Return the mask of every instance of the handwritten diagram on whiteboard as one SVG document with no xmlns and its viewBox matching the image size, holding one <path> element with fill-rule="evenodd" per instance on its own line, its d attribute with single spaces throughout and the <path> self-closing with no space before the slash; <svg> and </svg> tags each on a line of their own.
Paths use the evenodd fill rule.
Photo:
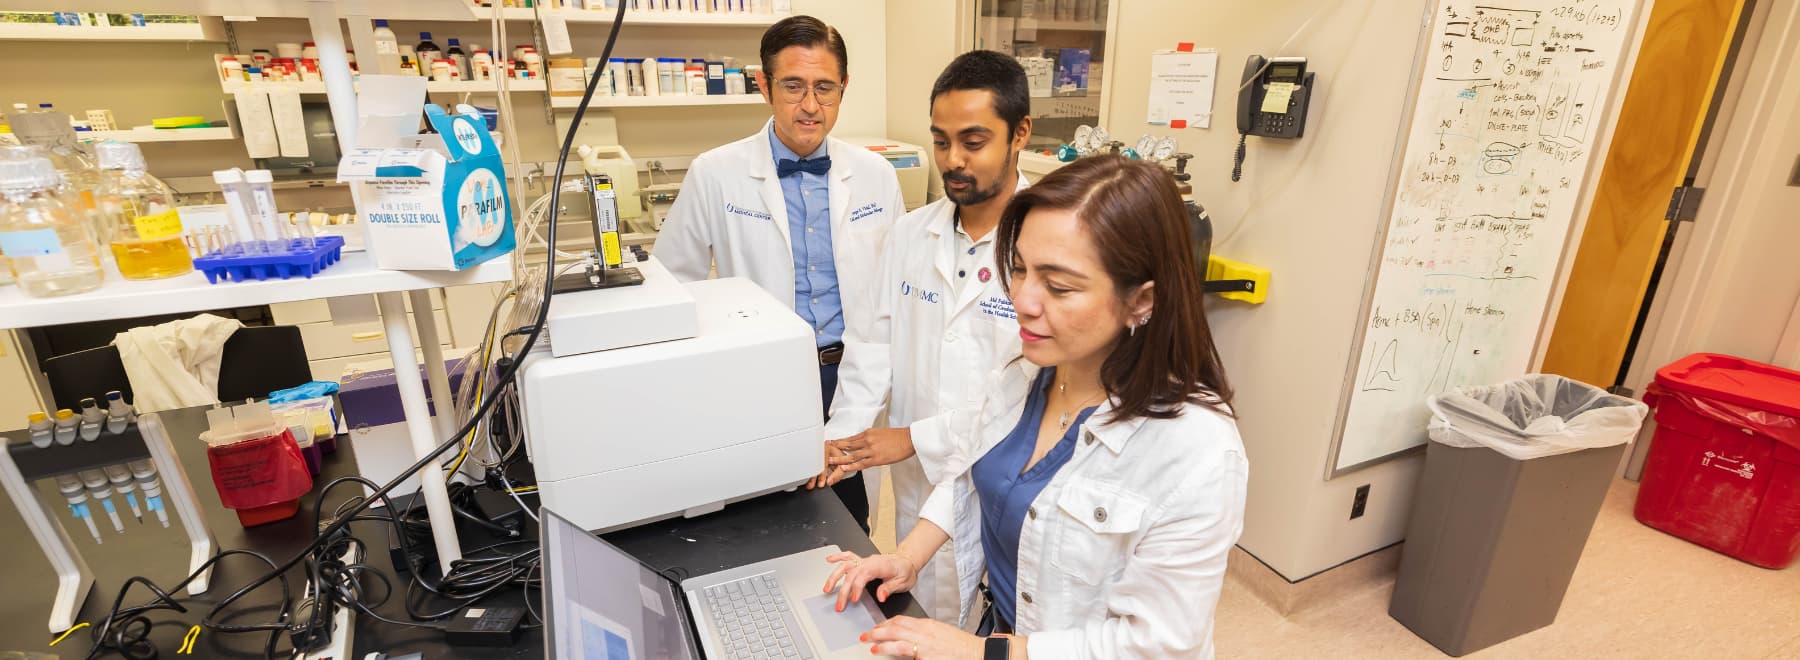
<svg viewBox="0 0 1800 660">
<path fill-rule="evenodd" d="M 1441 0 L 1434 16 L 1410 131 L 1376 272 L 1377 281 L 1364 322 L 1334 468 L 1360 465 L 1426 442 L 1426 397 L 1456 386 L 1493 383 L 1518 377 L 1527 371 L 1585 177 L 1594 155 L 1603 105 L 1611 93 L 1637 8 L 1636 0 L 1516 0 L 1485 5 L 1459 0 Z"/>
</svg>

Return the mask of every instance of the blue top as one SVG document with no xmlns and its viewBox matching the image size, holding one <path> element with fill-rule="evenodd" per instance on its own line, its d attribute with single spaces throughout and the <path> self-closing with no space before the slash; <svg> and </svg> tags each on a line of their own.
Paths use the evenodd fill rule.
<svg viewBox="0 0 1800 660">
<path fill-rule="evenodd" d="M 816 346 L 822 347 L 840 342 L 844 331 L 844 321 L 833 252 L 828 193 L 828 175 L 800 172 L 781 178 L 780 182 L 785 200 L 791 243 L 795 289 L 794 309 L 815 330 Z M 769 137 L 775 162 L 802 159 L 778 139 L 770 125 Z M 827 156 L 823 143 L 820 149 L 806 156 Z"/>
<path fill-rule="evenodd" d="M 1019 535 L 1028 511 L 1041 492 L 1073 455 L 1076 438 L 1082 426 L 1096 407 L 1082 409 L 1055 446 L 1027 471 L 1025 466 L 1036 446 L 1038 432 L 1045 413 L 1049 385 L 1053 380 L 1055 368 L 1043 369 L 1034 382 L 1020 420 L 1011 432 L 972 466 L 971 475 L 980 504 L 981 536 L 989 585 L 999 619 L 1010 625 L 1014 622 Z"/>
</svg>

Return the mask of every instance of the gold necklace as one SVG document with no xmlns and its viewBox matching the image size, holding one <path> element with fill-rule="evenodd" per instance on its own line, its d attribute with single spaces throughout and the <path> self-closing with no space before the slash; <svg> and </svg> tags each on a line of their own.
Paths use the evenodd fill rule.
<svg viewBox="0 0 1800 660">
<path fill-rule="evenodd" d="M 1096 401 L 1100 398 L 1104 397 L 1105 392 L 1103 387 L 1101 392 L 1092 397 L 1071 409 L 1064 412 L 1060 415 L 1059 422 L 1060 430 L 1066 430 L 1072 422 L 1072 416 L 1078 411 L 1085 407 L 1087 403 Z M 1066 392 L 1066 381 L 1058 383 L 1058 394 L 1066 401 L 1068 396 Z"/>
</svg>

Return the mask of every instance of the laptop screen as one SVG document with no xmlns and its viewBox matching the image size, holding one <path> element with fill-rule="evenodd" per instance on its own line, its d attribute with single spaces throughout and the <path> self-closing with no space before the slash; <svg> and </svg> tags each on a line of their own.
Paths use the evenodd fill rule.
<svg viewBox="0 0 1800 660">
<path fill-rule="evenodd" d="M 583 660 L 696 659 L 702 657 L 692 644 L 673 582 L 632 557 L 549 510 L 541 508 L 546 647 L 550 658 Z"/>
</svg>

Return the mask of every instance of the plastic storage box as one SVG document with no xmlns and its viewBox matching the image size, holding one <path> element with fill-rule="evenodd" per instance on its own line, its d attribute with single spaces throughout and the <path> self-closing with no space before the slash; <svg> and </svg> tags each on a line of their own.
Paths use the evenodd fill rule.
<svg viewBox="0 0 1800 660">
<path fill-rule="evenodd" d="M 1644 400 L 1654 406 L 1657 426 L 1648 455 L 1635 508 L 1636 519 L 1652 527 L 1750 563 L 1767 568 L 1786 568 L 1800 553 L 1800 373 L 1727 355 L 1697 353 L 1660 369 Z"/>
</svg>

